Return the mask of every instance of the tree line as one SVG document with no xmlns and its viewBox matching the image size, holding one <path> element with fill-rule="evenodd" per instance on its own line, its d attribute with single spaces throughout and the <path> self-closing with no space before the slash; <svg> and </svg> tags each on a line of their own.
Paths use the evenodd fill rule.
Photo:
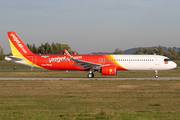
<svg viewBox="0 0 180 120">
<path fill-rule="evenodd" d="M 34 43 L 33 45 L 27 44 L 27 46 L 33 53 L 38 54 L 64 54 L 64 49 L 65 49 L 71 54 L 79 54 L 75 51 L 71 50 L 71 47 L 67 44 L 56 43 L 56 45 L 54 42 L 50 45 L 48 42 L 44 44 L 42 42 L 41 46 L 37 47 L 36 47 Z M 10 56 L 13 54 L 11 53 L 5 55 L 4 53 L 4 49 L 0 46 L 0 60 L 4 60 L 5 56 Z"/>
<path fill-rule="evenodd" d="M 164 50 L 162 46 L 158 45 L 160 46 L 153 48 L 155 49 L 149 48 L 143 48 L 141 47 L 135 52 L 132 54 L 153 54 L 165 56 L 171 59 L 172 60 L 180 60 L 180 51 L 177 52 L 175 48 L 170 48 L 166 51 Z"/>
<path fill-rule="evenodd" d="M 79 54 L 75 51 L 71 50 L 70 46 L 67 44 L 56 43 L 56 45 L 54 42 L 50 45 L 48 42 L 44 44 L 42 42 L 41 45 L 42 46 L 36 47 L 34 43 L 33 45 L 27 44 L 27 46 L 33 53 L 38 54 L 64 54 L 64 49 L 65 49 L 71 54 L 75 54 L 73 53 Z"/>
<path fill-rule="evenodd" d="M 157 48 L 157 46 L 154 48 L 143 48 L 141 47 L 132 54 L 144 54 L 153 55 L 153 54 L 165 56 L 171 59 L 172 60 L 180 60 L 180 51 L 176 51 L 176 49 L 174 48 L 168 48 L 168 49 L 167 51 L 163 49 L 163 47 L 159 45 Z M 117 47 L 113 53 L 114 54 L 124 54 L 122 53 L 124 52 L 119 49 Z"/>
<path fill-rule="evenodd" d="M 48 42 L 44 44 L 42 42 L 41 46 L 37 47 L 36 47 L 34 43 L 33 45 L 27 44 L 27 46 L 33 53 L 38 54 L 64 54 L 64 49 L 69 50 L 67 51 L 71 54 L 75 54 L 73 53 L 79 54 L 75 51 L 71 50 L 70 46 L 68 44 L 54 43 L 54 42 L 50 45 Z M 153 55 L 151 54 L 161 55 L 165 56 L 171 59 L 172 60 L 180 60 L 180 51 L 176 51 L 176 49 L 174 48 L 168 48 L 168 50 L 164 50 L 162 46 L 159 45 L 158 47 L 150 48 L 143 48 L 141 47 L 132 54 L 146 54 Z M 4 49 L 0 46 L 0 60 L 4 60 L 5 55 L 4 53 Z M 123 51 L 118 48 L 117 47 L 113 53 L 114 54 L 123 54 Z M 7 55 L 12 55 L 11 53 Z"/>
</svg>

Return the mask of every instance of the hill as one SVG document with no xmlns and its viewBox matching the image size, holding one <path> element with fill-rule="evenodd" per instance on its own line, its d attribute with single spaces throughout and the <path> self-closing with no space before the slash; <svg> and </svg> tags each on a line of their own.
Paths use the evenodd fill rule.
<svg viewBox="0 0 180 120">
<path fill-rule="evenodd" d="M 137 51 L 140 47 L 136 48 L 131 48 L 123 51 L 123 54 L 132 54 Z M 93 52 L 90 54 L 113 54 L 113 52 Z M 176 47 L 172 47 L 175 48 L 178 53 L 180 51 L 180 47 L 178 48 Z M 160 46 L 163 47 L 164 50 L 167 51 L 169 51 L 167 50 L 171 47 L 168 48 L 166 47 Z M 141 47 L 144 48 L 150 48 L 154 49 L 155 47 L 156 46 L 152 47 Z"/>
<path fill-rule="evenodd" d="M 140 48 L 138 47 L 139 48 L 134 48 L 128 49 L 123 51 L 123 54 L 132 54 L 138 50 Z M 168 49 L 172 47 L 167 48 L 167 47 L 160 46 L 166 51 L 168 51 Z M 175 48 L 175 49 L 178 53 L 180 50 L 180 46 L 179 48 L 175 47 L 174 47 L 171 49 Z M 154 49 L 155 47 L 156 46 L 152 47 L 141 47 L 144 48 L 150 48 Z"/>
</svg>

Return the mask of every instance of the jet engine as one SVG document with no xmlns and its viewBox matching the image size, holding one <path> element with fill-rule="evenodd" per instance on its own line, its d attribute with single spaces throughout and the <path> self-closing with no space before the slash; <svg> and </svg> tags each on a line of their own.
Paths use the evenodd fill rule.
<svg viewBox="0 0 180 120">
<path fill-rule="evenodd" d="M 116 66 L 103 66 L 102 68 L 101 66 L 100 73 L 102 73 L 102 75 L 117 75 L 116 68 Z"/>
</svg>

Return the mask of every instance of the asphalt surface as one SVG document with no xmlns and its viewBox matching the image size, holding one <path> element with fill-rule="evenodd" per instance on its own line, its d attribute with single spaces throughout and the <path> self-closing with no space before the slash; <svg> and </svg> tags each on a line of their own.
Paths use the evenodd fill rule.
<svg viewBox="0 0 180 120">
<path fill-rule="evenodd" d="M 104 77 L 88 78 L 82 78 L 84 77 L 78 78 L 76 78 L 72 77 L 74 78 L 68 77 L 0 77 L 0 80 L 180 80 L 180 77 L 161 77 L 157 78 L 153 77 L 140 77 L 142 78 L 138 77 L 127 77 L 123 78 L 119 77 Z"/>
</svg>

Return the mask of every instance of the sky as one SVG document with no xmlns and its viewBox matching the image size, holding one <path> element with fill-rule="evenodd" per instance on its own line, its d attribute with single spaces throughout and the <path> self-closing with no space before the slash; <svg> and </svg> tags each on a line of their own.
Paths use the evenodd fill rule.
<svg viewBox="0 0 180 120">
<path fill-rule="evenodd" d="M 51 44 L 52 42 L 56 43 L 69 44 L 72 50 L 76 51 L 81 54 L 88 54 L 92 52 L 113 52 L 117 48 L 124 50 L 136 47 L 149 47 L 161 45 L 167 47 L 180 47 L 180 0 L 0 0 L 0 44 L 6 54 L 11 52 L 11 51 L 7 35 L 7 31 L 15 31 L 17 35 L 21 38 L 25 44 L 34 44 L 38 47 L 43 43 L 49 42 Z"/>
</svg>

